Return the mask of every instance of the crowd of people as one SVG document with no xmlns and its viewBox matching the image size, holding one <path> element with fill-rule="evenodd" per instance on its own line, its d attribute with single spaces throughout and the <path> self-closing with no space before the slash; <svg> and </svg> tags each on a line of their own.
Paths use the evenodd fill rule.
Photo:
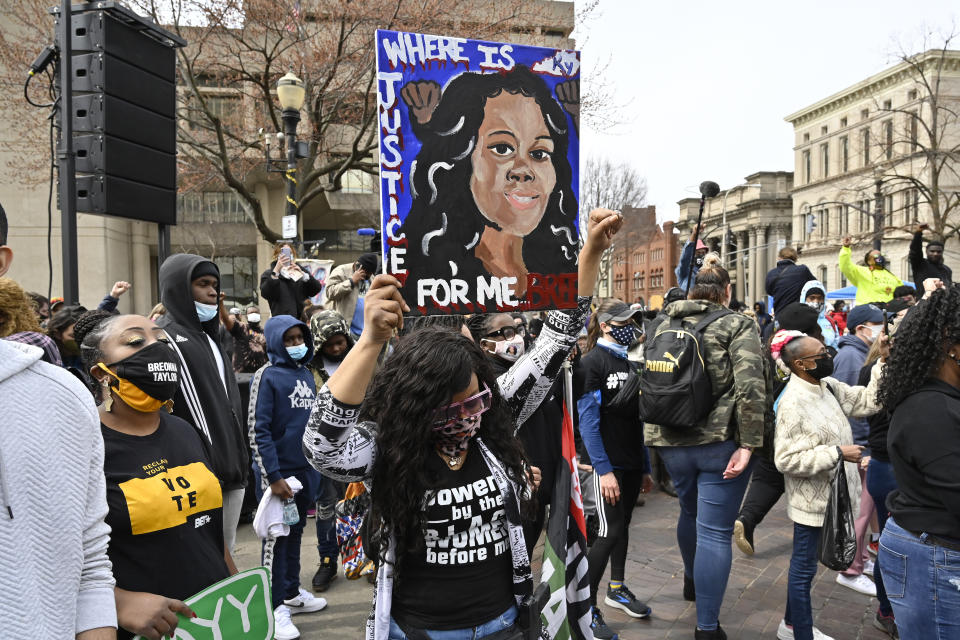
<svg viewBox="0 0 960 640">
<path fill-rule="evenodd" d="M 364 632 L 370 640 L 542 638 L 529 613 L 534 589 L 533 552 L 552 507 L 565 506 L 570 496 L 554 495 L 567 391 L 572 397 L 583 505 L 588 521 L 589 632 L 600 640 L 619 637 L 605 621 L 600 604 L 639 619 L 653 616 L 657 603 L 641 600 L 645 585 L 625 573 L 634 509 L 657 484 L 677 498 L 676 544 L 683 562 L 682 598 L 696 603 L 696 640 L 726 639 L 719 617 L 736 548 L 754 555 L 757 528 L 783 495 L 794 532 L 779 640 L 830 640 L 815 624 L 810 592 L 825 538 L 825 518 L 838 465 L 844 467 L 857 549 L 836 583 L 878 599 L 873 624 L 894 638 L 960 637 L 960 577 L 955 564 L 960 548 L 960 296 L 937 240 L 923 246 L 924 225 L 916 228 L 909 258 L 921 291 L 895 278 L 878 249 L 855 265 L 849 237 L 838 252 L 838 266 L 857 290 L 854 305 L 828 304 L 826 289 L 786 246 L 766 279 L 767 297 L 748 309 L 734 299 L 730 275 L 693 230 L 660 310 L 594 296 L 600 261 L 623 222 L 619 212 L 592 210 L 578 260 L 578 306 L 545 314 L 503 313 L 411 318 L 401 282 L 383 273 L 375 252 L 335 268 L 322 283 L 298 266 L 295 247 L 281 243 L 259 284 L 270 318 L 257 306 L 226 308 L 218 265 L 198 255 L 175 254 L 159 270 L 160 301 L 147 317 L 116 312 L 119 301 L 136 283 L 118 281 L 95 310 L 26 292 L 10 279 L 0 277 L 0 494 L 4 509 L 0 539 L 24 552 L 6 556 L 4 578 L 10 632 L 19 637 L 170 638 L 190 596 L 238 571 L 232 557 L 239 524 L 254 504 L 263 565 L 270 568 L 275 638 L 300 638 L 292 615 L 320 611 L 340 565 L 335 506 L 350 483 L 362 483 L 370 498 L 363 526 L 364 552 L 374 561 L 373 604 Z M 317 528 L 317 570 L 310 585 L 300 585 L 303 534 L 311 516 Z M 13 258 L 0 208 L 0 276 Z M 41 604 L 50 594 L 67 595 L 55 611 Z"/>
</svg>

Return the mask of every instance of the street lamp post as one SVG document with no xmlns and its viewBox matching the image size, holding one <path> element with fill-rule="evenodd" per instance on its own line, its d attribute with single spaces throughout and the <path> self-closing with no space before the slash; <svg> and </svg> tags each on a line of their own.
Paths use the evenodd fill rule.
<svg viewBox="0 0 960 640">
<path fill-rule="evenodd" d="M 884 207 L 882 189 L 882 179 L 877 179 L 875 183 L 874 231 L 873 240 L 873 249 L 879 251 L 881 250 L 883 231 L 883 227 Z"/>
<path fill-rule="evenodd" d="M 293 230 L 292 234 L 284 233 L 284 238 L 296 240 L 299 234 L 298 204 L 296 191 L 297 183 L 296 176 L 298 159 L 306 155 L 299 152 L 299 144 L 297 140 L 297 126 L 301 118 L 300 112 L 305 96 L 304 83 L 290 71 L 278 80 L 277 87 L 277 96 L 282 109 L 283 137 L 286 148 L 286 167 L 282 167 L 283 160 L 271 160 L 270 153 L 269 135 L 265 147 L 267 171 L 284 173 L 286 181 L 286 219 L 292 222 Z M 285 223 L 283 228 L 287 228 L 289 223 Z"/>
</svg>

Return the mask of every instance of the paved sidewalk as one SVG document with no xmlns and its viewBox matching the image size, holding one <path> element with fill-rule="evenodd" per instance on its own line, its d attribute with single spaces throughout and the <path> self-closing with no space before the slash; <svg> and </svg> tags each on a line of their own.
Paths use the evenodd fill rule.
<svg viewBox="0 0 960 640">
<path fill-rule="evenodd" d="M 649 620 L 634 620 L 621 612 L 602 605 L 607 624 L 620 634 L 621 640 L 693 639 L 695 624 L 695 605 L 682 600 L 682 563 L 675 541 L 677 502 L 665 494 L 657 492 L 647 497 L 647 506 L 637 508 L 634 513 L 625 579 L 633 592 L 653 607 L 653 614 Z M 787 573 L 792 545 L 792 525 L 786 517 L 782 499 L 755 533 L 757 553 L 750 559 L 733 547 L 733 564 L 720 619 L 731 640 L 773 639 L 786 602 Z M 837 640 L 885 640 L 887 636 L 871 625 L 877 601 L 836 584 L 835 573 L 822 567 L 815 579 L 812 598 L 816 626 Z M 313 614 L 296 615 L 293 619 L 305 640 L 351 640 L 362 638 L 362 626 L 370 607 L 372 588 L 365 580 L 347 581 L 341 575 L 323 595 L 329 602 L 327 609 Z M 243 525 L 238 535 L 236 562 L 241 569 L 255 566 L 259 561 L 259 544 L 249 525 Z M 311 519 L 305 532 L 302 553 L 302 584 L 308 587 L 316 567 L 315 530 Z"/>
</svg>

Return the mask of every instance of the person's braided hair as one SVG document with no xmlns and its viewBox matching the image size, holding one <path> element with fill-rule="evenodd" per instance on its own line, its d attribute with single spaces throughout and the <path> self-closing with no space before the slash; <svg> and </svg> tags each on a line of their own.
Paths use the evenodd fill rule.
<svg viewBox="0 0 960 640">
<path fill-rule="evenodd" d="M 80 348 L 81 357 L 85 371 L 89 372 L 98 362 L 103 361 L 104 357 L 101 347 L 102 340 L 116 316 L 104 310 L 95 309 L 86 312 L 78 318 L 74 326 L 74 338 Z M 92 391 L 98 403 L 101 399 L 99 385 L 95 385 Z"/>
<path fill-rule="evenodd" d="M 898 325 L 895 339 L 880 381 L 878 399 L 890 412 L 908 396 L 919 388 L 943 363 L 948 345 L 960 343 L 960 286 L 955 285 L 948 288 L 936 290 L 931 296 L 911 309 Z"/>
</svg>

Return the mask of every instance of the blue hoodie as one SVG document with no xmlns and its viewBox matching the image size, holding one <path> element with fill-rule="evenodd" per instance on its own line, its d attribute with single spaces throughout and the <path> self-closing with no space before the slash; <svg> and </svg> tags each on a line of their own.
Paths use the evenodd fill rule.
<svg viewBox="0 0 960 640">
<path fill-rule="evenodd" d="M 853 386 L 858 384 L 860 370 L 863 366 L 870 348 L 865 342 L 855 335 L 845 335 L 840 338 L 838 352 L 834 359 L 834 371 L 832 377 L 846 384 Z M 865 418 L 848 418 L 852 431 L 855 444 L 868 446 L 869 424 Z M 869 450 L 865 448 L 863 456 L 869 455 Z"/>
<path fill-rule="evenodd" d="M 270 364 L 263 367 L 255 374 L 250 386 L 250 408 L 248 424 L 254 464 L 258 469 L 261 480 L 269 484 L 310 467 L 303 453 L 302 440 L 315 398 L 316 388 L 312 373 L 305 365 L 312 360 L 314 353 L 312 337 L 308 326 L 289 315 L 278 315 L 267 321 L 264 330 Z M 303 333 L 308 352 L 299 362 L 293 360 L 282 343 L 285 331 L 298 325 Z"/>
<path fill-rule="evenodd" d="M 809 280 L 803 287 L 801 291 L 799 302 L 806 303 L 806 296 L 811 289 L 819 289 L 824 296 L 824 302 L 823 307 L 819 310 L 818 323 L 822 333 L 825 345 L 836 349 L 838 348 L 839 340 L 838 332 L 832 323 L 826 316 L 827 307 L 825 298 L 827 290 L 821 282 L 817 280 Z M 853 383 L 856 384 L 856 378 Z"/>
</svg>

